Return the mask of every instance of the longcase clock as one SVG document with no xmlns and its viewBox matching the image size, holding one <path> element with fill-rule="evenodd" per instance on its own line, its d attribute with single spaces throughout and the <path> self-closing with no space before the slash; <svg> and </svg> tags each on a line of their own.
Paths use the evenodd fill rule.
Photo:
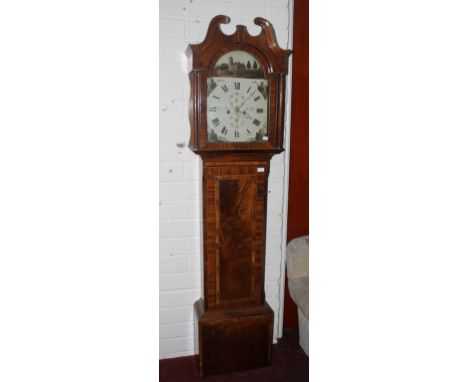
<svg viewBox="0 0 468 382">
<path fill-rule="evenodd" d="M 189 45 L 187 51 L 192 67 L 189 75 L 191 87 L 189 118 L 191 126 L 189 148 L 201 157 L 203 164 L 203 298 L 194 303 L 198 325 L 199 355 L 199 373 L 204 375 L 241 370 L 269 365 L 271 361 L 273 322 L 273 312 L 265 300 L 264 288 L 267 198 L 269 164 L 272 156 L 283 151 L 283 135 L 286 79 L 290 51 L 278 47 L 273 26 L 264 18 L 255 18 L 254 23 L 262 27 L 259 35 L 251 36 L 245 26 L 238 25 L 233 35 L 225 35 L 219 26 L 230 22 L 229 17 L 220 15 L 213 18 L 209 25 L 207 35 L 202 43 Z"/>
</svg>

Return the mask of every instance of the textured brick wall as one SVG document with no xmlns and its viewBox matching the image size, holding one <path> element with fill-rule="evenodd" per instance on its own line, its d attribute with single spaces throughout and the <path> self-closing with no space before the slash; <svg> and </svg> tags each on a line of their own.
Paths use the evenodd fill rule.
<svg viewBox="0 0 468 382">
<path fill-rule="evenodd" d="M 231 18 L 231 24 L 222 27 L 226 33 L 233 33 L 236 24 L 246 24 L 251 34 L 259 34 L 260 28 L 253 24 L 253 19 L 258 16 L 268 19 L 275 28 L 280 46 L 284 48 L 291 44 L 292 38 L 288 32 L 290 21 L 290 3 L 286 0 L 239 0 L 233 1 L 211 0 L 160 0 L 160 164 L 160 317 L 160 358 L 169 358 L 197 353 L 193 306 L 194 301 L 201 296 L 201 262 L 202 254 L 200 248 L 200 160 L 187 147 L 189 137 L 188 108 L 189 87 L 187 63 L 184 52 L 188 44 L 201 42 L 205 36 L 208 24 L 213 16 L 223 13 Z M 275 312 L 275 338 L 281 333 L 279 316 L 281 312 L 285 229 L 285 185 L 288 156 L 284 153 L 273 158 L 270 172 L 267 225 L 267 247 L 265 291 L 267 300 Z M 286 114 L 286 129 L 289 129 L 289 102 Z M 286 135 L 286 148 L 288 143 L 288 135 Z"/>
</svg>

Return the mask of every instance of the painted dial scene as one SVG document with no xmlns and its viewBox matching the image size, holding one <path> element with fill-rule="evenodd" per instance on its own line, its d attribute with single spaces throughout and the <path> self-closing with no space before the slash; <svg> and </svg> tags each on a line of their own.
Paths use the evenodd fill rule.
<svg viewBox="0 0 468 382">
<path fill-rule="evenodd" d="M 257 60 L 250 54 L 244 51 L 231 51 L 220 58 L 215 65 L 214 76 L 207 79 L 207 114 L 208 142 L 250 142 L 267 141 L 268 105 L 268 82 L 264 77 L 263 70 Z"/>
</svg>

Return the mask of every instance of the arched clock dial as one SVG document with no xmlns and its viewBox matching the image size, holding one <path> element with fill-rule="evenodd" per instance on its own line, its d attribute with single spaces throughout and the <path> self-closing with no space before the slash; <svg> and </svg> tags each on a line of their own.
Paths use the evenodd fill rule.
<svg viewBox="0 0 468 382">
<path fill-rule="evenodd" d="M 207 113 L 208 141 L 252 142 L 255 141 L 262 141 L 267 134 L 268 102 L 268 81 L 264 79 L 250 79 L 231 77 L 214 77 L 208 79 Z"/>
</svg>

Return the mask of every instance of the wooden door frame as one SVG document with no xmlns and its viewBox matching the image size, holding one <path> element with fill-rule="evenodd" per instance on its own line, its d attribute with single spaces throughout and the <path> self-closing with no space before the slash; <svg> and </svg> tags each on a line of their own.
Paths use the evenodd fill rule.
<svg viewBox="0 0 468 382">
<path fill-rule="evenodd" d="M 308 86 L 303 85 L 309 81 L 308 74 L 309 67 L 308 57 L 309 27 L 308 23 L 309 9 L 308 0 L 294 0 L 293 33 L 293 47 L 294 51 L 292 64 L 291 109 L 290 136 L 288 140 L 289 144 L 289 165 L 288 180 L 289 186 L 287 194 L 288 203 L 286 243 L 297 237 L 309 234 L 308 214 L 309 210 L 308 169 L 308 125 L 309 121 L 308 106 Z M 282 327 L 298 327 L 297 307 L 289 295 L 286 272 L 284 272 L 284 287 Z"/>
</svg>

